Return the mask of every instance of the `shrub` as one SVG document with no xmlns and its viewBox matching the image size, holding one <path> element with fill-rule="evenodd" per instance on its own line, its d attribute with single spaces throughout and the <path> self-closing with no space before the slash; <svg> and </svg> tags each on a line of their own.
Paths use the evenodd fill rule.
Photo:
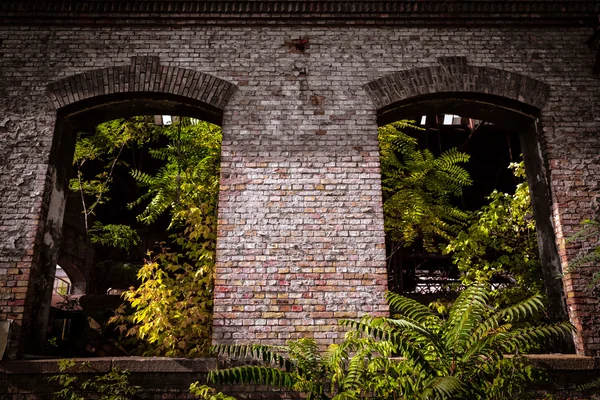
<svg viewBox="0 0 600 400">
<path fill-rule="evenodd" d="M 391 293 L 387 295 L 390 305 L 398 313 L 391 318 L 367 316 L 358 321 L 345 319 L 342 324 L 350 328 L 343 343 L 331 345 L 323 354 L 314 339 L 306 338 L 288 342 L 287 346 L 280 347 L 253 345 L 220 345 L 212 347 L 215 353 L 229 357 L 257 360 L 262 365 L 248 365 L 212 371 L 208 378 L 211 384 L 262 384 L 305 393 L 308 399 L 450 399 L 467 398 L 504 399 L 510 397 L 524 398 L 526 385 L 540 377 L 520 353 L 536 342 L 567 335 L 573 329 L 569 323 L 528 327 L 517 329 L 512 323 L 529 318 L 543 307 L 539 295 L 507 308 L 495 309 L 488 304 L 489 292 L 483 285 L 472 285 L 462 292 L 446 316 L 440 315 L 413 300 Z"/>
</svg>

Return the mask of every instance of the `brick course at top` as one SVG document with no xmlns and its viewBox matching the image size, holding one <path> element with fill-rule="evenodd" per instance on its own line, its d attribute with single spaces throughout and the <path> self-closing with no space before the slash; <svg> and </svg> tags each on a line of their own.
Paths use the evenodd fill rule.
<svg viewBox="0 0 600 400">
<path fill-rule="evenodd" d="M 450 90 L 458 75 L 452 71 L 465 71 L 472 85 L 458 86 L 455 94 L 497 95 L 538 109 L 537 133 L 548 176 L 556 241 L 564 268 L 575 253 L 563 240 L 577 229 L 580 220 L 594 216 L 597 211 L 597 177 L 600 173 L 600 81 L 591 75 L 596 53 L 585 45 L 600 5 L 595 1 L 314 2 L 74 1 L 35 2 L 0 1 L 0 310 L 0 320 L 14 319 L 10 356 L 22 351 L 26 337 L 40 329 L 40 291 L 50 282 L 64 204 L 64 176 L 58 166 L 68 164 L 69 137 L 65 117 L 71 109 L 99 107 L 121 101 L 124 107 L 159 98 L 196 107 L 222 124 L 224 133 L 219 212 L 214 340 L 218 342 L 243 341 L 281 343 L 290 338 L 310 336 L 325 344 L 340 337 L 337 319 L 387 311 L 382 295 L 386 287 L 385 256 L 377 136 L 378 111 L 416 97 Z M 600 355 L 600 307 L 597 296 L 588 292 L 587 283 L 595 267 L 578 270 L 564 279 L 570 315 L 578 329 L 577 346 L 581 354 Z M 396 82 L 394 98 L 385 99 L 385 79 Z M 424 70 L 432 82 L 422 80 Z"/>
<path fill-rule="evenodd" d="M 119 19 L 131 23 L 131 18 L 166 17 L 173 16 L 178 19 L 192 18 L 240 18 L 267 19 L 273 21 L 277 19 L 310 18 L 309 23 L 319 20 L 337 18 L 347 18 L 351 20 L 358 18 L 371 17 L 387 19 L 440 18 L 466 18 L 481 17 L 487 19 L 527 19 L 528 23 L 545 19 L 557 19 L 589 17 L 600 11 L 598 2 L 591 0 L 492 0 L 448 1 L 438 0 L 380 1 L 367 1 L 353 0 L 349 1 L 289 0 L 278 1 L 268 0 L 237 1 L 233 0 L 196 1 L 176 0 L 44 0 L 5 0 L 0 3 L 0 10 L 5 16 L 23 18 L 57 16 L 62 17 L 68 16 L 82 17 L 88 20 L 95 17 L 105 17 Z"/>
</svg>

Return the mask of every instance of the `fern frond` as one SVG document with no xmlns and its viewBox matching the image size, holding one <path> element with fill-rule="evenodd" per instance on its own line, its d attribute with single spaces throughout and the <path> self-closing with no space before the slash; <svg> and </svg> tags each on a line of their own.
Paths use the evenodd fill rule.
<svg viewBox="0 0 600 400">
<path fill-rule="evenodd" d="M 396 313 L 417 323 L 424 323 L 433 320 L 441 321 L 428 307 L 414 300 L 392 292 L 388 291 L 385 295 L 387 301 L 391 309 L 392 313 Z"/>
<path fill-rule="evenodd" d="M 505 351 L 512 352 L 516 347 L 525 346 L 531 343 L 542 343 L 552 338 L 561 338 L 568 337 L 575 329 L 571 323 L 566 322 L 556 324 L 523 328 L 510 331 L 506 333 L 505 339 L 502 344 Z"/>
<path fill-rule="evenodd" d="M 489 318 L 495 318 L 500 320 L 505 319 L 514 322 L 530 317 L 539 312 L 545 307 L 541 295 L 537 294 L 516 304 L 500 310 Z"/>
<path fill-rule="evenodd" d="M 139 198 L 127 204 L 127 208 L 130 210 L 137 206 L 152 196 L 152 193 L 148 192 L 143 194 L 139 197 Z"/>
<path fill-rule="evenodd" d="M 173 203 L 173 201 L 170 196 L 163 192 L 159 192 L 153 197 L 151 201 L 143 212 L 136 217 L 137 220 L 146 224 L 151 224 L 155 222 L 158 218 L 161 215 L 168 209 L 170 208 Z"/>
<path fill-rule="evenodd" d="M 497 332 L 502 323 L 509 322 L 514 322 L 525 319 L 534 315 L 544 307 L 542 299 L 540 295 L 535 295 L 507 308 L 498 310 L 493 313 L 482 322 L 479 325 L 473 333 L 467 347 L 470 347 L 483 338 L 488 335 Z"/>
<path fill-rule="evenodd" d="M 600 387 L 600 378 L 598 378 L 584 384 L 579 385 L 574 388 L 577 390 L 585 390 L 596 389 Z"/>
<path fill-rule="evenodd" d="M 151 186 L 157 183 L 157 178 L 147 173 L 140 170 L 131 170 L 130 173 L 132 177 L 137 183 L 139 185 L 143 187 L 146 187 Z"/>
<path fill-rule="evenodd" d="M 488 294 L 484 285 L 472 285 L 463 291 L 458 297 L 453 305 L 448 318 L 444 324 L 444 338 L 447 344 L 448 348 L 458 351 L 467 345 L 473 333 L 484 318 L 487 308 Z"/>
<path fill-rule="evenodd" d="M 466 351 L 462 354 L 458 354 L 461 364 L 466 365 L 470 365 L 473 369 L 480 363 L 482 358 L 491 361 L 496 362 L 500 360 L 504 357 L 503 352 L 503 346 L 501 343 L 507 339 L 505 333 L 509 330 L 510 326 L 504 325 L 492 331 L 487 331 L 485 335 L 476 340 L 472 340 L 466 347 Z"/>
<path fill-rule="evenodd" d="M 379 317 L 366 317 L 359 321 L 351 320 L 341 320 L 340 324 L 371 336 L 376 339 L 382 341 L 388 341 L 397 347 L 401 355 L 420 367 L 425 373 L 432 374 L 434 370 L 429 362 L 425 353 L 423 352 L 421 343 L 415 339 L 414 331 L 406 330 L 398 330 L 389 324 L 387 319 Z M 415 325 L 407 323 L 402 325 L 407 327 Z"/>
<path fill-rule="evenodd" d="M 470 155 L 466 153 L 461 152 L 456 148 L 451 148 L 451 149 L 444 151 L 439 157 L 435 159 L 435 162 L 438 167 L 443 170 L 456 166 L 461 163 L 467 163 L 470 159 Z M 465 178 L 468 178 L 468 173 L 464 170 L 465 173 L 460 175 Z"/>
<path fill-rule="evenodd" d="M 174 150 L 177 150 L 171 146 L 167 146 L 169 147 L 163 147 L 155 149 L 149 149 L 149 155 L 153 158 L 157 160 L 166 161 L 169 157 L 173 155 Z"/>
<path fill-rule="evenodd" d="M 293 389 L 296 382 L 294 374 L 276 368 L 259 366 L 241 366 L 220 370 L 210 371 L 208 375 L 208 381 L 213 384 L 218 385 L 245 384 L 254 384 L 274 386 L 280 388 Z"/>
<path fill-rule="evenodd" d="M 360 397 L 358 395 L 355 391 L 343 391 L 338 393 L 330 400 L 358 400 Z"/>
<path fill-rule="evenodd" d="M 300 374 L 306 375 L 310 378 L 316 371 L 318 371 L 323 361 L 319 347 L 315 340 L 311 338 L 302 338 L 297 340 L 288 342 L 289 358 L 293 360 L 294 366 Z"/>
<path fill-rule="evenodd" d="M 343 388 L 347 390 L 359 390 L 365 385 L 364 378 L 366 374 L 366 370 L 365 359 L 367 355 L 363 352 L 359 352 L 351 358 L 347 366 L 347 373 L 342 385 Z"/>
<path fill-rule="evenodd" d="M 445 376 L 441 377 L 435 377 L 428 382 L 423 390 L 419 395 L 420 398 L 425 399 L 448 399 L 455 398 L 455 396 L 463 390 L 464 384 L 457 378 L 453 376 Z"/>
<path fill-rule="evenodd" d="M 210 352 L 216 355 L 226 356 L 231 358 L 244 359 L 249 358 L 261 361 L 267 365 L 276 365 L 288 371 L 294 368 L 291 361 L 280 354 L 276 352 L 283 349 L 264 345 L 245 345 L 235 344 L 231 345 L 227 344 L 218 344 L 210 347 Z"/>
</svg>

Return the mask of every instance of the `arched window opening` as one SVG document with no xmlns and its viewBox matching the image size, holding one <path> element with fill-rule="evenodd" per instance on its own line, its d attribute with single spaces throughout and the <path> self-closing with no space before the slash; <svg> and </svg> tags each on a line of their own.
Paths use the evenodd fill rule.
<svg viewBox="0 0 600 400">
<path fill-rule="evenodd" d="M 126 117 L 91 126 L 77 122 L 69 127 L 75 140 L 69 180 L 62 239 L 58 260 L 66 266 L 56 265 L 54 286 L 47 327 L 48 346 L 43 352 L 63 356 L 113 356 L 155 354 L 185 355 L 204 352 L 210 341 L 210 321 L 219 182 L 221 131 L 219 126 L 191 117 L 161 114 Z M 166 325 L 174 325 L 179 316 L 182 332 L 187 324 L 196 323 L 194 334 L 184 334 Z"/>
<path fill-rule="evenodd" d="M 518 89 L 510 88 L 506 91 L 511 97 L 506 97 L 477 91 L 428 93 L 402 99 L 391 103 L 383 96 L 378 81 L 369 85 L 372 98 L 378 99 L 380 105 L 378 121 L 381 126 L 408 119 L 415 120 L 415 129 L 421 133 L 436 128 L 438 136 L 449 130 L 468 135 L 462 141 L 472 142 L 473 138 L 466 140 L 472 131 L 481 132 L 500 129 L 505 132 L 497 137 L 504 137 L 502 145 L 492 143 L 482 144 L 483 148 L 474 151 L 486 163 L 490 161 L 490 155 L 498 151 L 499 146 L 511 152 L 513 159 L 523 152 L 524 170 L 531 200 L 531 216 L 526 217 L 532 222 L 535 218 L 536 235 L 539 252 L 539 265 L 545 294 L 548 300 L 547 311 L 551 320 L 563 321 L 568 319 L 564 292 L 561 281 L 555 277 L 562 275 L 552 220 L 550 191 L 548 185 L 545 162 L 542 157 L 537 133 L 541 128 L 536 121 L 541 111 L 538 107 L 545 95 L 545 89 L 537 83 L 531 83 L 542 88 L 538 91 L 533 91 L 526 95 L 532 99 L 527 103 L 513 99 L 518 96 L 511 92 Z M 490 193 L 481 185 L 479 199 Z M 447 255 L 441 250 L 434 255 L 443 258 Z M 434 139 L 433 147 L 443 151 Z M 463 190 L 467 193 L 465 188 L 460 188 L 461 198 L 464 199 Z M 415 260 L 411 263 L 418 265 L 423 260 Z M 508 135 L 510 141 L 506 139 L 507 131 L 514 132 Z M 515 276 L 506 276 L 510 282 Z M 504 74 L 492 70 L 490 73 Z M 423 127 L 418 127 L 420 122 L 424 123 Z M 458 86 L 468 81 L 456 83 Z M 463 142 L 456 140 L 462 146 Z M 427 116 L 423 122 L 423 115 Z M 408 280 L 415 278 L 408 276 Z"/>
<path fill-rule="evenodd" d="M 455 127 L 460 123 L 458 117 L 488 122 L 518 134 L 531 202 L 531 212 L 535 226 L 544 290 L 547 300 L 547 312 L 550 320 L 557 322 L 569 319 L 563 281 L 557 278 L 562 277 L 562 268 L 556 238 L 560 232 L 555 230 L 552 211 L 552 198 L 545 157 L 543 137 L 544 129 L 539 122 L 550 93 L 550 87 L 545 83 L 529 76 L 506 70 L 470 65 L 467 57 L 439 57 L 439 64 L 395 72 L 369 82 L 363 86 L 375 104 L 377 111 L 377 120 L 380 127 L 402 120 L 413 119 L 426 125 L 429 116 L 442 116 L 442 120 L 436 123 L 443 129 Z M 571 313 L 572 320 L 579 321 L 578 315 Z"/>
<path fill-rule="evenodd" d="M 556 279 L 561 270 L 551 217 L 549 190 L 537 135 L 536 111 L 514 102 L 493 96 L 453 93 L 444 93 L 404 101 L 388 107 L 379 116 L 381 125 L 379 129 L 388 275 L 390 289 L 416 298 L 426 304 L 433 302 L 439 306 L 452 299 L 465 285 L 477 282 L 491 285 L 493 302 L 498 306 L 509 306 L 536 294 L 545 294 L 547 317 L 550 321 L 563 321 L 568 319 L 562 283 Z M 561 341 L 547 345 L 549 349 L 573 352 L 573 343 Z"/>
<path fill-rule="evenodd" d="M 388 283 L 389 289 L 427 302 L 455 296 L 465 282 L 486 281 L 495 289 L 511 291 L 513 298 L 518 291 L 521 297 L 542 289 L 542 284 L 535 229 L 524 174 L 518 133 L 493 123 L 452 114 L 435 114 L 416 117 L 413 123 L 395 124 L 380 129 L 381 141 L 393 139 L 388 144 L 382 143 L 382 166 L 386 228 Z M 503 220 L 489 220 L 495 215 Z M 514 216 L 517 220 L 504 217 Z"/>
<path fill-rule="evenodd" d="M 75 289 L 84 294 L 101 290 L 90 285 L 92 276 L 84 266 L 90 255 L 87 248 L 78 248 L 86 234 L 80 207 L 72 204 L 81 204 L 76 193 L 69 194 L 69 182 L 72 175 L 72 163 L 78 132 L 93 132 L 98 124 L 117 119 L 127 119 L 140 116 L 150 116 L 150 123 L 154 120 L 153 116 L 160 116 L 160 123 L 169 121 L 163 117 L 178 116 L 204 121 L 221 126 L 225 106 L 237 89 L 236 85 L 202 71 L 170 65 L 162 65 L 158 56 L 134 56 L 128 64 L 89 70 L 51 82 L 46 88 L 49 99 L 56 110 L 55 124 L 47 170 L 44 178 L 39 220 L 35 230 L 36 240 L 30 262 L 30 275 L 27 279 L 27 294 L 24 307 L 16 307 L 15 316 L 18 321 L 10 333 L 10 357 L 20 357 L 25 353 L 32 355 L 55 352 L 48 340 L 48 323 L 56 268 L 59 264 L 67 273 Z M 212 297 L 208 301 L 198 303 L 196 309 L 205 310 L 183 320 L 200 320 L 205 329 L 201 340 L 189 340 L 184 343 L 207 347 L 211 335 Z M 161 343 L 170 349 L 182 349 L 190 356 L 193 352 L 177 340 L 159 335 L 151 338 L 154 343 Z M 187 292 L 203 292 L 208 299 L 212 294 L 212 275 L 205 271 L 199 275 L 211 277 Z M 209 229 L 196 233 L 196 240 L 215 233 Z M 205 210 L 201 207 L 193 216 L 199 220 L 205 217 Z M 121 288 L 110 288 L 110 293 L 120 292 Z M 210 187 L 218 191 L 218 180 Z M 185 330 L 187 324 L 173 324 Z M 211 218 L 211 223 L 216 224 L 216 218 Z M 171 355 L 179 355 L 174 350 Z M 167 310 L 175 307 L 165 306 Z"/>
</svg>

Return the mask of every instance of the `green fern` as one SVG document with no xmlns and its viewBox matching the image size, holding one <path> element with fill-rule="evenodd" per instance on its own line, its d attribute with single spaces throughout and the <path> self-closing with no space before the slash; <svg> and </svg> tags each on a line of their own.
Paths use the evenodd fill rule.
<svg viewBox="0 0 600 400">
<path fill-rule="evenodd" d="M 413 300 L 391 293 L 386 294 L 395 317 L 390 318 L 366 316 L 359 320 L 344 320 L 340 323 L 350 329 L 342 343 L 332 345 L 322 354 L 313 338 L 290 341 L 287 346 L 277 347 L 246 345 L 220 345 L 212 348 L 218 355 L 259 361 L 262 365 L 249 365 L 210 372 L 209 380 L 213 384 L 263 384 L 305 393 L 308 399 L 416 399 L 487 399 L 524 398 L 526 386 L 540 376 L 520 353 L 534 343 L 568 335 L 574 328 L 568 323 L 515 329 L 513 323 L 528 319 L 543 308 L 541 297 L 535 296 L 505 309 L 495 309 L 489 305 L 490 293 L 484 285 L 469 286 L 458 296 L 446 319 Z M 506 358 L 506 353 L 513 353 L 514 357 Z M 403 359 L 391 358 L 398 355 Z"/>
<path fill-rule="evenodd" d="M 244 359 L 249 358 L 261 361 L 262 362 L 267 365 L 275 365 L 288 370 L 292 369 L 290 361 L 276 351 L 285 352 L 285 348 L 281 347 L 279 348 L 271 346 L 257 345 L 215 345 L 211 347 L 211 352 L 219 355 L 223 355 L 232 358 L 239 358 Z"/>
<path fill-rule="evenodd" d="M 208 380 L 213 384 L 260 384 L 309 393 L 308 399 L 323 398 L 326 388 L 326 383 L 327 369 L 320 354 L 318 346 L 313 339 L 301 339 L 290 343 L 285 347 L 277 347 L 254 345 L 217 345 L 212 347 L 211 351 L 218 355 L 236 358 L 257 360 L 263 362 L 262 366 L 243 366 L 211 371 L 208 376 Z"/>
<path fill-rule="evenodd" d="M 293 374 L 273 367 L 253 366 L 242 366 L 209 372 L 209 380 L 215 384 L 255 384 L 272 386 L 293 389 L 296 383 Z"/>
<path fill-rule="evenodd" d="M 453 238 L 458 226 L 464 224 L 469 214 L 451 205 L 450 199 L 454 196 L 461 196 L 462 188 L 471 184 L 471 180 L 467 170 L 460 166 L 469 160 L 469 155 L 452 148 L 436 158 L 431 151 L 418 149 L 416 140 L 401 131 L 406 128 L 421 129 L 406 121 L 396 123 L 379 128 L 380 153 L 383 194 L 384 198 L 385 229 L 390 238 L 404 247 L 409 247 L 419 240 L 426 251 L 436 251 L 440 241 L 447 242 Z"/>
<path fill-rule="evenodd" d="M 425 307 L 396 294 L 387 294 L 392 309 L 399 314 L 392 319 L 381 318 L 363 319 L 360 323 L 360 329 L 367 334 L 394 342 L 400 337 L 409 338 L 411 346 L 403 346 L 398 343 L 398 351 L 418 372 L 423 371 L 424 359 L 434 372 L 429 376 L 440 377 L 453 377 L 461 381 L 462 385 L 449 385 L 450 392 L 439 391 L 435 393 L 429 385 L 433 382 L 425 380 L 421 381 L 423 398 L 456 398 L 449 395 L 461 393 L 467 398 L 502 398 L 523 389 L 527 382 L 531 381 L 533 374 L 531 369 L 522 358 L 504 359 L 503 353 L 520 353 L 533 343 L 566 336 L 574 329 L 569 323 L 513 329 L 513 323 L 530 318 L 542 309 L 541 297 L 536 296 L 505 309 L 497 310 L 489 305 L 489 292 L 483 285 L 472 285 L 462 292 L 453 305 L 447 319 L 443 319 Z M 502 385 L 496 380 L 499 368 L 509 368 L 512 362 L 520 365 L 520 369 L 527 373 L 514 377 L 523 381 L 520 388 L 506 381 Z M 355 329 L 359 326 L 355 320 L 352 324 Z M 418 342 L 418 352 L 413 348 Z"/>
<path fill-rule="evenodd" d="M 587 383 L 576 386 L 576 390 L 585 390 L 596 389 L 600 387 L 600 378 L 596 378 L 598 379 L 594 379 Z"/>
<path fill-rule="evenodd" d="M 169 211 L 175 214 L 185 205 L 194 204 L 201 204 L 216 198 L 214 194 L 218 189 L 221 137 L 220 127 L 201 121 L 196 121 L 189 118 L 180 118 L 180 122 L 163 129 L 162 132 L 171 142 L 168 146 L 152 150 L 148 153 L 155 159 L 166 161 L 165 165 L 153 175 L 137 170 L 132 170 L 131 175 L 139 186 L 147 189 L 146 194 L 128 205 L 130 209 L 141 204 L 146 204 L 144 210 L 138 215 L 137 220 L 146 224 L 152 224 L 162 215 Z"/>
</svg>

